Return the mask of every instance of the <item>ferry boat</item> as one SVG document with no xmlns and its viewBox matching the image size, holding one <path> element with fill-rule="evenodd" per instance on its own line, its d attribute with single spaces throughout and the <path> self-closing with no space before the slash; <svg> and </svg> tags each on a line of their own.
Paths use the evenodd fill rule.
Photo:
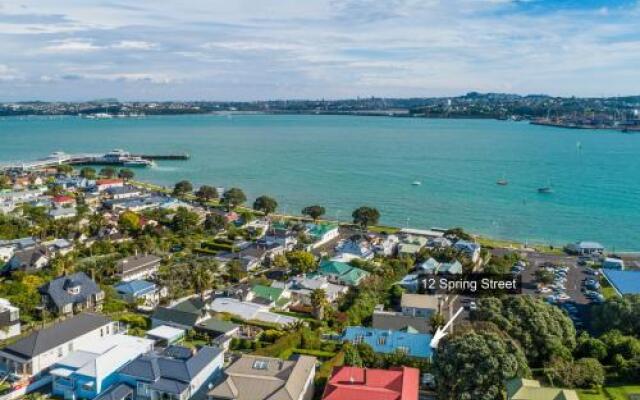
<svg viewBox="0 0 640 400">
<path fill-rule="evenodd" d="M 120 149 L 115 149 L 105 154 L 102 158 L 102 161 L 106 163 L 113 164 L 121 164 L 125 166 L 132 167 L 145 167 L 153 165 L 152 161 L 144 159 L 138 156 L 133 156 L 128 152 L 124 150 Z"/>
<path fill-rule="evenodd" d="M 127 167 L 143 167 L 152 166 L 154 162 L 138 157 L 135 157 L 123 162 L 123 165 Z"/>
</svg>

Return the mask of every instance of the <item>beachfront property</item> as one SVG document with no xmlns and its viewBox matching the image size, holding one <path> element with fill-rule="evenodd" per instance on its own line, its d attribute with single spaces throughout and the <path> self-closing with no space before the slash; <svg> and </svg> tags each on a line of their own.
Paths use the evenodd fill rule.
<svg viewBox="0 0 640 400">
<path fill-rule="evenodd" d="M 20 313 L 19 308 L 12 305 L 10 301 L 6 299 L 0 298 L 0 340 L 4 340 L 21 334 Z"/>
<path fill-rule="evenodd" d="M 147 399 L 158 400 L 188 400 L 195 397 L 199 399 L 203 398 L 208 387 L 218 381 L 222 373 L 224 358 L 224 349 L 204 345 L 196 350 L 182 347 L 170 346 L 163 351 L 153 352 L 141 355 L 118 370 L 116 383 L 99 398 L 103 400 Z"/>
<path fill-rule="evenodd" d="M 412 256 L 416 254 L 428 244 L 428 240 L 425 236 L 403 233 L 400 237 L 397 249 L 398 256 Z"/>
<path fill-rule="evenodd" d="M 520 378 L 516 378 L 506 382 L 507 400 L 579 400 L 577 393 L 573 390 L 548 387 L 542 387 L 539 381 Z"/>
<path fill-rule="evenodd" d="M 320 264 L 316 273 L 317 275 L 326 277 L 329 282 L 341 285 L 350 286 L 357 286 L 370 274 L 363 270 L 342 262 L 323 260 Z"/>
<path fill-rule="evenodd" d="M 152 254 L 144 254 L 140 255 L 135 255 L 119 260 L 116 266 L 116 276 L 123 281 L 142 280 L 154 277 L 158 270 L 161 262 L 161 258 Z"/>
<path fill-rule="evenodd" d="M 452 275 L 461 274 L 463 271 L 463 266 L 459 261 L 455 260 L 451 262 L 441 263 L 430 257 L 430 258 L 423 262 L 416 267 L 416 271 L 419 273 L 431 275 L 439 274 L 442 275 L 447 274 Z"/>
<path fill-rule="evenodd" d="M 597 242 L 589 241 L 578 241 L 580 242 L 571 243 L 565 246 L 565 249 L 568 253 L 583 256 L 600 255 L 604 254 L 604 246 Z"/>
<path fill-rule="evenodd" d="M 134 279 L 136 280 L 133 280 L 122 282 L 114 286 L 118 297 L 127 302 L 133 304 L 139 304 L 142 308 L 151 309 L 158 305 L 161 299 L 165 298 L 168 294 L 167 288 L 161 287 L 150 281 Z"/>
<path fill-rule="evenodd" d="M 122 212 L 126 211 L 139 212 L 147 210 L 160 209 L 173 209 L 187 205 L 177 199 L 166 196 L 155 195 L 151 196 L 142 196 L 118 199 L 108 200 L 103 203 L 104 207 L 115 212 Z"/>
<path fill-rule="evenodd" d="M 432 350 L 430 344 L 432 337 L 430 334 L 416 333 L 378 329 L 369 327 L 357 326 L 346 327 L 341 337 L 342 341 L 355 344 L 365 343 L 372 347 L 374 352 L 384 354 L 392 354 L 398 351 L 405 353 L 408 357 L 423 358 L 430 358 L 432 354 Z"/>
<path fill-rule="evenodd" d="M 399 243 L 399 239 L 397 235 L 374 235 L 369 238 L 374 252 L 377 255 L 381 256 L 388 257 L 392 256 L 396 254 L 398 245 Z"/>
<path fill-rule="evenodd" d="M 104 337 L 118 333 L 118 323 L 104 316 L 90 313 L 83 313 L 56 323 L 46 328 L 37 330 L 25 337 L 5 347 L 0 350 L 0 366 L 4 370 L 21 377 L 29 377 L 38 375 L 79 347 L 97 343 Z"/>
<path fill-rule="evenodd" d="M 340 366 L 334 370 L 325 387 L 322 400 L 341 400 L 356 399 L 379 400 L 419 400 L 420 369 L 406 367 L 392 368 L 386 370 L 354 367 L 348 366 Z"/>
<path fill-rule="evenodd" d="M 207 396 L 209 400 L 309 400 L 313 399 L 316 357 L 300 356 L 294 361 L 286 361 L 275 358 L 247 355 L 242 355 L 239 359 L 225 369 L 224 374 L 225 379 L 209 391 Z"/>
<path fill-rule="evenodd" d="M 284 326 L 297 322 L 297 318 L 285 315 L 278 314 L 270 311 L 269 306 L 243 301 L 237 299 L 226 297 L 221 297 L 213 300 L 208 307 L 208 309 L 217 313 L 227 313 L 235 316 L 245 321 L 252 321 L 252 320 Z"/>
<path fill-rule="evenodd" d="M 126 199 L 142 196 L 142 191 L 137 187 L 130 185 L 122 185 L 124 186 L 110 187 L 104 191 L 106 195 L 110 198 L 115 200 Z"/>
<path fill-rule="evenodd" d="M 310 223 L 306 225 L 306 229 L 305 233 L 313 240 L 312 248 L 317 248 L 335 239 L 339 236 L 339 228 L 338 224 L 328 223 Z"/>
<path fill-rule="evenodd" d="M 480 258 L 481 247 L 479 244 L 469 241 L 463 240 L 459 240 L 454 243 L 452 247 L 466 256 L 474 263 L 478 262 Z"/>
<path fill-rule="evenodd" d="M 52 280 L 41 286 L 38 290 L 41 295 L 43 308 L 56 315 L 66 315 L 80 312 L 86 310 L 101 310 L 105 295 L 96 283 L 83 272 L 79 272 L 68 276 L 63 276 Z"/>
<path fill-rule="evenodd" d="M 94 189 L 99 192 L 102 192 L 107 190 L 108 189 L 112 188 L 123 187 L 125 182 L 121 179 L 115 178 L 110 178 L 108 179 L 99 179 L 95 181 Z"/>
<path fill-rule="evenodd" d="M 52 394 L 67 399 L 93 399 L 114 384 L 117 379 L 117 370 L 137 357 L 152 350 L 154 346 L 154 340 L 119 334 L 106 336 L 97 341 L 90 343 L 80 343 L 67 355 L 53 364 L 49 372 L 53 378 Z"/>
<path fill-rule="evenodd" d="M 603 261 L 602 263 L 602 267 L 603 269 L 624 270 L 625 268 L 624 260 L 617 258 L 610 257 L 606 257 Z"/>
<path fill-rule="evenodd" d="M 288 225 L 282 223 L 274 222 L 273 221 L 267 229 L 263 237 L 263 240 L 268 243 L 277 243 L 282 246 L 287 250 L 291 250 L 298 242 L 297 237 L 297 233 L 292 230 Z"/>
</svg>

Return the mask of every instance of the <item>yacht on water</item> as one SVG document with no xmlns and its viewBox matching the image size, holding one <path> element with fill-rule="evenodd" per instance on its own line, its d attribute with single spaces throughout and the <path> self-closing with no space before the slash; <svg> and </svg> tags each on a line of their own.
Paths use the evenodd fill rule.
<svg viewBox="0 0 640 400">
<path fill-rule="evenodd" d="M 128 152 L 121 149 L 115 149 L 105 154 L 102 158 L 102 161 L 106 163 L 121 164 L 128 167 L 143 167 L 152 166 L 153 162 L 149 160 L 143 158 L 139 156 L 133 156 Z"/>
<path fill-rule="evenodd" d="M 421 181 L 416 181 L 418 180 L 412 182 L 412 186 L 419 186 L 421 185 Z"/>
</svg>

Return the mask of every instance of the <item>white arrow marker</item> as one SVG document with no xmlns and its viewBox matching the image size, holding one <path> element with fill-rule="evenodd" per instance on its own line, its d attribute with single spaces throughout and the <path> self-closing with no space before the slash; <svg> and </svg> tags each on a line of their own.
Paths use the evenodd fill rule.
<svg viewBox="0 0 640 400">
<path fill-rule="evenodd" d="M 462 306 L 454 315 L 442 328 L 438 328 L 433 337 L 430 343 L 431 348 L 435 349 L 438 347 L 439 341 L 447 335 L 447 330 L 456 318 L 463 312 L 464 308 Z"/>
</svg>

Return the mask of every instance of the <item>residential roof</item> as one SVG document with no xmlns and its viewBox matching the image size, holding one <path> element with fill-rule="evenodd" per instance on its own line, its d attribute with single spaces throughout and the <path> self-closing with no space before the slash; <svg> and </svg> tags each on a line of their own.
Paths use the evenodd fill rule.
<svg viewBox="0 0 640 400">
<path fill-rule="evenodd" d="M 425 309 L 430 309 L 437 310 L 440 302 L 439 296 L 435 295 L 421 294 L 415 294 L 403 293 L 401 299 L 401 307 L 405 307 Z"/>
<path fill-rule="evenodd" d="M 249 355 L 244 355 L 225 370 L 226 379 L 208 392 L 210 397 L 238 400 L 295 400 L 300 398 L 311 375 L 315 369 L 316 357 L 301 356 L 295 361 L 284 361 L 280 359 Z"/>
<path fill-rule="evenodd" d="M 401 313 L 380 311 L 374 311 L 372 318 L 372 327 L 378 329 L 400 331 L 411 333 L 430 333 L 430 328 L 429 319 L 422 317 L 417 317 L 405 315 Z"/>
<path fill-rule="evenodd" d="M 58 308 L 62 308 L 64 305 L 85 302 L 92 296 L 102 292 L 97 284 L 83 272 L 79 272 L 68 276 L 63 276 L 50 281 L 39 288 L 39 293 L 48 295 L 51 300 Z M 79 287 L 79 293 L 73 294 L 69 289 L 73 287 Z"/>
<path fill-rule="evenodd" d="M 215 318 L 210 318 L 204 321 L 195 326 L 199 329 L 216 333 L 227 334 L 225 333 L 231 332 L 240 327 L 239 325 L 231 322 Z"/>
<path fill-rule="evenodd" d="M 28 359 L 51 350 L 80 336 L 97 329 L 110 323 L 110 319 L 102 315 L 89 313 L 82 313 L 44 329 L 39 330 L 22 339 L 15 342 L 3 348 L 3 351 Z"/>
<path fill-rule="evenodd" d="M 126 282 L 122 282 L 118 284 L 114 287 L 118 293 L 122 294 L 136 296 L 140 296 L 152 292 L 156 289 L 156 285 L 151 282 L 143 280 L 133 280 Z"/>
<path fill-rule="evenodd" d="M 507 400 L 580 400 L 577 394 L 574 390 L 546 387 L 541 387 L 539 381 L 520 378 L 516 378 L 506 382 L 507 394 Z"/>
<path fill-rule="evenodd" d="M 270 312 L 266 306 L 249 302 L 243 302 L 233 298 L 221 297 L 222 298 L 217 298 L 211 303 L 210 308 L 213 311 L 221 313 L 227 313 L 235 315 L 245 320 L 255 320 L 282 325 L 286 325 L 297 321 L 297 318 Z"/>
<path fill-rule="evenodd" d="M 430 346 L 432 335 L 428 334 L 410 333 L 398 331 L 384 330 L 359 326 L 347 327 L 344 331 L 342 336 L 343 340 L 356 343 L 363 342 L 371 346 L 375 352 L 387 354 L 393 353 L 398 350 L 402 350 L 406 351 L 408 356 L 422 358 L 429 358 L 432 354 L 432 350 Z"/>
<path fill-rule="evenodd" d="M 123 400 L 129 396 L 133 396 L 134 391 L 132 387 L 124 383 L 120 383 L 113 386 L 96 397 L 95 400 Z"/>
<path fill-rule="evenodd" d="M 203 346 L 194 355 L 187 359 L 170 357 L 165 354 L 161 355 L 159 354 L 151 353 L 140 356 L 123 367 L 119 373 L 129 376 L 152 382 L 152 388 L 176 394 L 182 393 L 189 385 L 192 379 L 219 356 L 224 350 L 218 348 L 207 346 Z"/>
<path fill-rule="evenodd" d="M 156 338 L 168 340 L 173 340 L 185 334 L 185 330 L 165 325 L 162 325 L 157 327 L 146 332 L 146 336 L 150 336 Z"/>
<path fill-rule="evenodd" d="M 202 315 L 205 306 L 203 301 L 198 298 L 192 298 L 184 301 L 172 307 L 157 307 L 151 318 L 158 320 L 175 323 L 186 326 L 192 326 L 197 323 L 198 320 Z"/>
<path fill-rule="evenodd" d="M 46 246 L 38 245 L 37 246 L 28 248 L 23 250 L 16 251 L 13 256 L 12 263 L 17 263 L 16 268 L 29 268 L 35 264 L 40 258 L 49 256 L 49 252 Z"/>
<path fill-rule="evenodd" d="M 614 288 L 619 295 L 634 294 L 640 294 L 640 271 L 634 270 L 626 270 L 604 269 L 601 271 L 605 277 Z"/>
<path fill-rule="evenodd" d="M 119 274 L 126 274 L 133 271 L 140 269 L 149 268 L 155 268 L 160 264 L 161 258 L 152 254 L 146 254 L 142 255 L 138 255 L 127 257 L 118 261 L 117 266 Z"/>
<path fill-rule="evenodd" d="M 262 298 L 270 301 L 271 302 L 277 301 L 281 296 L 285 289 L 257 284 L 252 287 L 252 291 L 256 297 Z"/>
<path fill-rule="evenodd" d="M 343 366 L 335 369 L 324 390 L 323 400 L 417 400 L 419 387 L 420 371 L 415 368 L 405 367 L 387 370 Z"/>
<path fill-rule="evenodd" d="M 369 273 L 361 269 L 352 266 L 348 264 L 336 261 L 330 261 L 324 260 L 320 265 L 317 272 L 322 275 L 332 275 L 337 276 L 340 280 L 352 285 L 357 285 L 361 279 L 369 275 Z"/>
</svg>

